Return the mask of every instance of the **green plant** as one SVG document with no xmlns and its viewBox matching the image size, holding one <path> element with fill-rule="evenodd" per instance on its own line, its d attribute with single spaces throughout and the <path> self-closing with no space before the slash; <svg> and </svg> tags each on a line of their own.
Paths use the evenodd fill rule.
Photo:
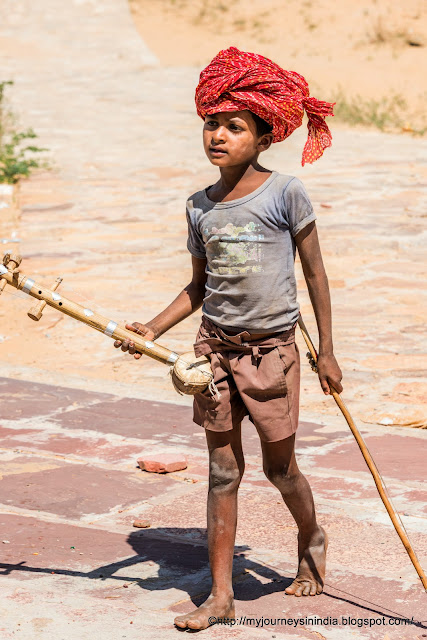
<svg viewBox="0 0 427 640">
<path fill-rule="evenodd" d="M 36 154 L 49 150 L 31 144 L 24 146 L 24 141 L 38 137 L 31 127 L 22 132 L 16 129 L 17 125 L 16 118 L 5 106 L 5 87 L 13 84 L 13 81 L 0 82 L 0 183 L 16 184 L 23 177 L 28 177 L 33 169 L 38 168 L 49 168 L 48 162 L 27 155 L 30 154 Z"/>
</svg>

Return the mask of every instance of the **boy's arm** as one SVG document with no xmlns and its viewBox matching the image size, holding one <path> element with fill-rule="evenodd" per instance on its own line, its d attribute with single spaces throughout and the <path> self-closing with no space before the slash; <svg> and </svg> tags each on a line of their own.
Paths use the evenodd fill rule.
<svg viewBox="0 0 427 640">
<path fill-rule="evenodd" d="M 319 347 L 317 367 L 320 384 L 325 394 L 330 394 L 329 382 L 339 394 L 343 389 L 341 383 L 342 373 L 333 353 L 331 307 L 329 288 L 327 276 L 324 267 L 315 223 L 313 220 L 294 237 L 301 261 L 302 267 L 310 298 L 314 311 L 318 328 L 319 338 Z"/>
<path fill-rule="evenodd" d="M 205 296 L 206 274 L 206 259 L 197 258 L 192 255 L 192 280 L 180 293 L 170 305 L 154 318 L 145 324 L 135 322 L 131 324 L 127 324 L 126 328 L 143 335 L 149 340 L 155 340 L 172 327 L 190 315 L 202 305 Z M 129 351 L 137 360 L 143 354 L 136 352 L 133 342 L 116 340 L 113 345 L 117 348 L 120 346 L 123 351 Z"/>
</svg>

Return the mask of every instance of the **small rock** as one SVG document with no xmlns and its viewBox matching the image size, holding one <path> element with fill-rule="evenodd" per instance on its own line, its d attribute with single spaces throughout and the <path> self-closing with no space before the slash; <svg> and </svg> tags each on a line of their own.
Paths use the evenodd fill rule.
<svg viewBox="0 0 427 640">
<path fill-rule="evenodd" d="M 10 544 L 10 541 L 6 540 L 1 541 L 4 543 L 2 544 Z"/>
<path fill-rule="evenodd" d="M 422 47 L 426 46 L 427 42 L 427 41 L 424 34 L 420 32 L 415 32 L 411 29 L 406 36 L 405 40 L 408 45 L 416 47 Z"/>
<path fill-rule="evenodd" d="M 187 468 L 187 461 L 182 455 L 167 453 L 161 453 L 157 454 L 154 454 L 141 457 L 136 461 L 141 469 L 149 472 L 160 473 L 168 473 L 178 471 Z"/>
<path fill-rule="evenodd" d="M 151 526 L 151 524 L 149 521 L 141 520 L 136 520 L 133 522 L 133 526 L 137 528 L 147 528 Z"/>
</svg>

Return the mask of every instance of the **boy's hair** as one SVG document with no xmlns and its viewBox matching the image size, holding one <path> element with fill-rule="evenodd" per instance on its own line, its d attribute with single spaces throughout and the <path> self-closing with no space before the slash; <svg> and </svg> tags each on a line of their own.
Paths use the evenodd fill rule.
<svg viewBox="0 0 427 640">
<path fill-rule="evenodd" d="M 263 135 L 267 133 L 271 133 L 273 131 L 273 127 L 267 122 L 256 114 L 251 111 L 252 112 L 250 112 L 254 120 L 256 125 L 257 134 L 260 138 Z"/>
</svg>

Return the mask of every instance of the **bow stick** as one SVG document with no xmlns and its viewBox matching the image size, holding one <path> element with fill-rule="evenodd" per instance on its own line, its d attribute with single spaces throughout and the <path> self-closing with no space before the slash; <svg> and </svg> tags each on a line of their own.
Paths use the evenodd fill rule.
<svg viewBox="0 0 427 640">
<path fill-rule="evenodd" d="M 423 585 L 426 592 L 427 590 L 427 578 L 411 545 L 400 518 L 395 510 L 386 494 L 386 489 L 385 484 L 366 445 L 349 412 L 337 391 L 328 380 L 334 400 L 343 414 L 358 445 L 365 461 L 373 477 L 376 486 L 382 501 L 388 513 L 396 531 L 400 538 Z M 300 314 L 298 321 L 299 326 L 309 351 L 307 357 L 313 371 L 317 372 L 317 361 L 318 355 L 302 318 Z"/>
</svg>

